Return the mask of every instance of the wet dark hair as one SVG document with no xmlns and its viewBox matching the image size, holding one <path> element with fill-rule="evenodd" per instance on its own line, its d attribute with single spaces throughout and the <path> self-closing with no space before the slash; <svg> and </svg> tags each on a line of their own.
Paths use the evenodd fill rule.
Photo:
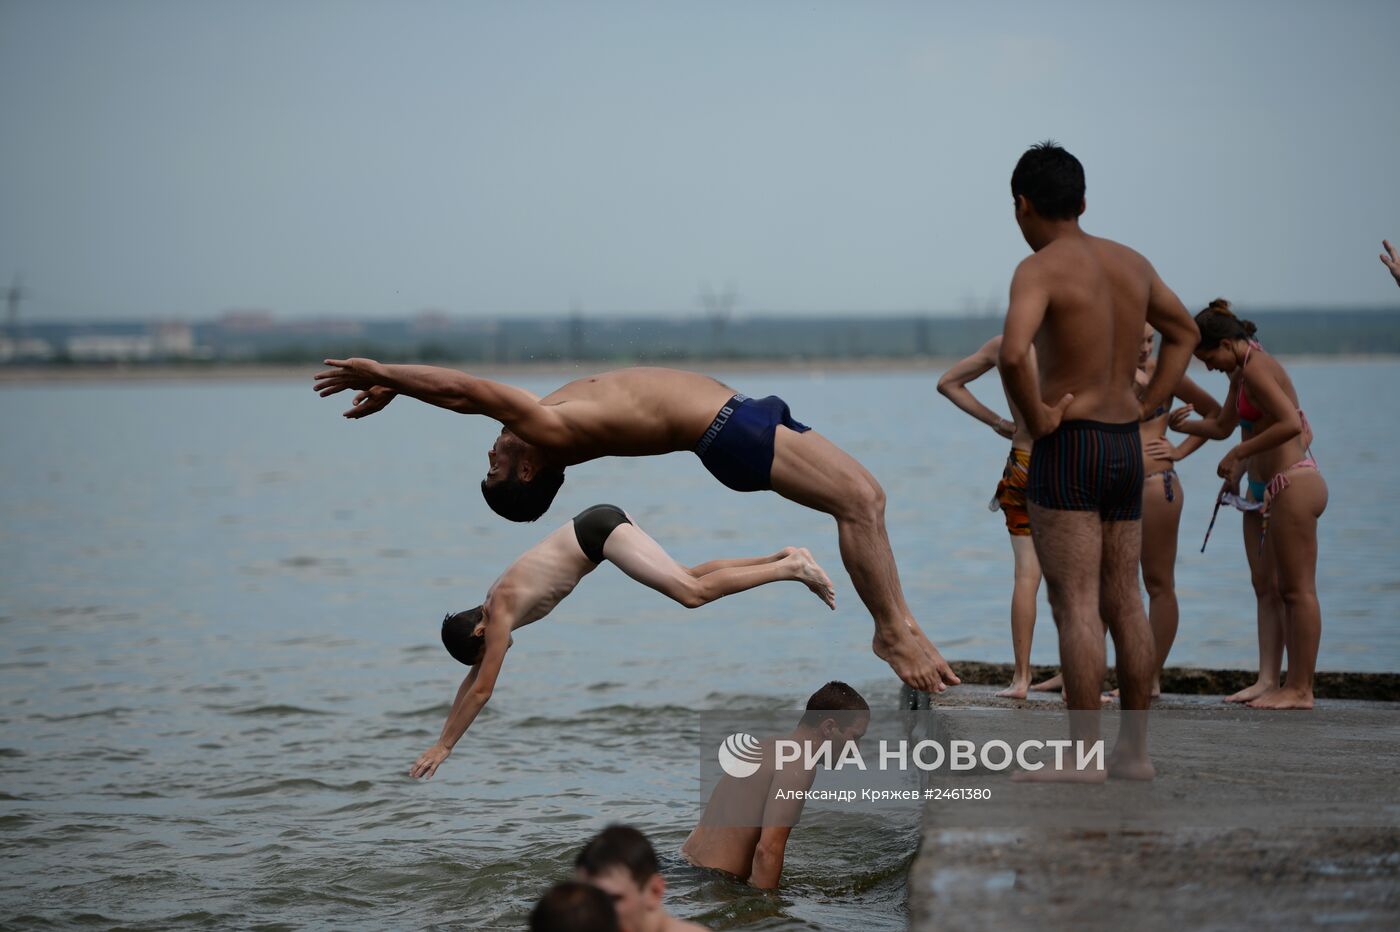
<svg viewBox="0 0 1400 932">
<path fill-rule="evenodd" d="M 1257 326 L 1251 321 L 1237 317 L 1231 309 L 1230 302 L 1223 298 L 1217 298 L 1210 302 L 1209 306 L 1196 315 L 1195 321 L 1200 332 L 1200 342 L 1196 348 L 1198 352 L 1213 350 L 1225 342 L 1236 339 L 1252 340 L 1257 331 Z"/>
<path fill-rule="evenodd" d="M 598 887 L 577 881 L 566 881 L 554 885 L 540 899 L 530 914 L 529 925 L 530 932 L 617 932 L 620 928 L 612 899 Z"/>
<path fill-rule="evenodd" d="M 474 628 L 481 622 L 483 615 L 483 606 L 479 606 L 454 614 L 450 613 L 443 618 L 441 635 L 444 646 L 453 658 L 470 667 L 480 661 L 484 649 L 485 637 L 473 635 Z"/>
<path fill-rule="evenodd" d="M 869 713 L 868 702 L 852 687 L 842 681 L 831 681 L 812 694 L 808 701 L 801 724 L 813 728 L 826 718 L 833 718 L 844 728 L 855 722 L 859 718 L 861 713 Z"/>
<path fill-rule="evenodd" d="M 654 849 L 643 833 L 628 825 L 614 824 L 605 828 L 586 844 L 577 857 L 574 867 L 587 876 L 596 877 L 616 867 L 624 867 L 639 888 L 659 872 L 659 865 Z"/>
<path fill-rule="evenodd" d="M 1052 140 L 1047 140 L 1031 147 L 1020 157 L 1011 177 L 1011 190 L 1014 197 L 1024 195 L 1040 215 L 1047 219 L 1073 219 L 1080 215 L 1085 193 L 1085 180 L 1083 168 L 1079 160 Z"/>
<path fill-rule="evenodd" d="M 513 476 L 492 485 L 483 480 L 481 484 L 482 494 L 490 508 L 500 516 L 515 522 L 531 522 L 536 520 L 548 510 L 564 480 L 564 470 L 539 471 L 528 483 Z"/>
</svg>

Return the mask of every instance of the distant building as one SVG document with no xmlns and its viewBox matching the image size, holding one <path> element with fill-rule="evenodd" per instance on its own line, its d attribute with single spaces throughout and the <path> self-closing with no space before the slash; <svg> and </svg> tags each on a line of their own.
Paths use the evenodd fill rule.
<svg viewBox="0 0 1400 932">
<path fill-rule="evenodd" d="M 29 361 L 40 362 L 52 360 L 55 354 L 52 344 L 46 340 L 37 338 L 26 338 L 12 339 L 8 337 L 0 337 L 0 363 L 20 362 Z"/>
<path fill-rule="evenodd" d="M 69 337 L 65 346 L 66 354 L 71 360 L 79 362 L 129 362 L 151 360 L 156 354 L 156 340 L 151 334 L 132 335 L 110 334 L 82 334 Z"/>
<path fill-rule="evenodd" d="M 229 331 L 250 332 L 274 330 L 276 326 L 272 313 L 264 310 L 229 310 L 220 315 L 216 322 L 218 328 Z"/>
<path fill-rule="evenodd" d="M 196 345 L 193 328 L 182 322 L 165 322 L 151 325 L 152 335 L 154 343 L 154 351 L 157 356 L 168 358 L 190 358 L 196 354 Z"/>
<path fill-rule="evenodd" d="M 156 322 L 143 327 L 144 332 L 117 332 L 98 330 L 94 332 L 80 332 L 69 335 L 63 345 L 69 359 L 79 362 L 141 362 L 159 360 L 190 359 L 198 354 L 193 328 L 184 322 Z"/>
</svg>

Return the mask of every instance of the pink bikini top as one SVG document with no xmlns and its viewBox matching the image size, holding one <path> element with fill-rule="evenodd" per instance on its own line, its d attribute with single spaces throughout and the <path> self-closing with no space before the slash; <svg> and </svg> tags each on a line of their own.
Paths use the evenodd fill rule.
<svg viewBox="0 0 1400 932">
<path fill-rule="evenodd" d="M 1241 363 L 1241 375 L 1240 384 L 1237 396 L 1237 410 L 1241 420 L 1251 425 L 1265 416 L 1265 412 L 1258 408 L 1249 401 L 1245 391 L 1243 375 L 1243 370 L 1253 349 L 1263 347 L 1256 341 L 1248 341 L 1248 347 L 1244 359 Z"/>
<path fill-rule="evenodd" d="M 1243 377 L 1243 370 L 1253 349 L 1258 348 L 1262 349 L 1262 345 L 1256 341 L 1250 340 L 1248 344 L 1248 348 L 1240 367 L 1241 371 L 1240 385 L 1237 395 L 1237 410 L 1242 427 L 1253 431 L 1253 424 L 1264 417 L 1266 413 L 1250 402 L 1246 394 Z M 1312 437 L 1312 432 L 1306 414 L 1298 407 L 1301 424 L 1304 448 L 1308 450 Z"/>
</svg>

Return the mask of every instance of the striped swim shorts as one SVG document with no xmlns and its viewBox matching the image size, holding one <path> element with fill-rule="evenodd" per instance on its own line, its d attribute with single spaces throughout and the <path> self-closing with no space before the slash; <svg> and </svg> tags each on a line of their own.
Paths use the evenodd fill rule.
<svg viewBox="0 0 1400 932">
<path fill-rule="evenodd" d="M 1097 511 L 1102 521 L 1138 521 L 1142 516 L 1143 459 L 1138 422 L 1112 424 L 1087 420 L 1064 421 L 1057 430 L 1035 441 L 1028 471 L 1027 498 L 1038 506 L 1056 510 Z"/>
</svg>

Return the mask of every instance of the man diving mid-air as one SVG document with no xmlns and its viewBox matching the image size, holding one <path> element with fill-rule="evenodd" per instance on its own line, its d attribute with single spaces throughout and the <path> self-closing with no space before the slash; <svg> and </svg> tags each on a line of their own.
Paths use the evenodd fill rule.
<svg viewBox="0 0 1400 932">
<path fill-rule="evenodd" d="M 481 489 L 495 512 L 513 521 L 534 521 L 547 510 L 563 480 L 565 467 L 608 456 L 645 456 L 692 450 L 715 477 L 734 491 L 772 490 L 801 505 L 830 515 L 836 520 L 842 560 L 876 627 L 872 648 L 908 686 L 937 693 L 960 681 L 920 628 L 905 601 L 884 522 L 885 492 L 867 469 L 825 437 L 792 418 L 786 403 L 774 396 L 754 400 L 705 375 L 665 368 L 628 368 L 576 380 L 542 398 L 522 389 L 441 367 L 382 364 L 370 359 L 325 360 L 330 368 L 315 375 L 315 389 L 324 397 L 349 389 L 359 391 L 345 417 L 358 418 L 380 411 L 400 393 L 455 412 L 492 417 L 504 428 L 489 453 L 490 467 Z"/>
</svg>

